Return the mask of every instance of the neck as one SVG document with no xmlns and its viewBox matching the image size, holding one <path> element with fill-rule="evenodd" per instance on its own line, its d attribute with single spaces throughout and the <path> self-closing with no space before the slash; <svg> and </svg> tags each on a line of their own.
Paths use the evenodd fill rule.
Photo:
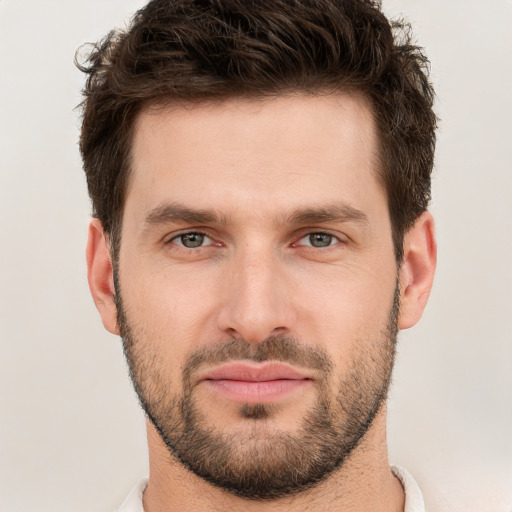
<svg viewBox="0 0 512 512">
<path fill-rule="evenodd" d="M 306 510 L 356 512 L 403 512 L 405 499 L 402 487 L 390 470 L 386 444 L 386 408 L 382 407 L 364 438 L 341 467 L 327 479 L 314 487 L 290 497 L 266 501 L 245 499 L 213 486 L 187 470 L 181 463 L 170 456 L 168 450 L 153 425 L 149 421 L 147 427 L 150 462 L 150 477 L 144 497 L 144 512 L 161 512 L 172 510 L 191 512 L 206 510 L 229 510 L 235 512 L 248 512 L 257 511 L 274 512 L 285 511 L 302 512 Z"/>
</svg>

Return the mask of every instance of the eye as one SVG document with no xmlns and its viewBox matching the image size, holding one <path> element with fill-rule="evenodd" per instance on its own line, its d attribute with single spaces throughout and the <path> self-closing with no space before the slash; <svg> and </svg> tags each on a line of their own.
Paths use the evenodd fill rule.
<svg viewBox="0 0 512 512">
<path fill-rule="evenodd" d="M 317 248 L 323 248 L 331 246 L 336 244 L 340 242 L 338 238 L 328 233 L 320 232 L 314 232 L 316 233 L 311 233 L 305 236 L 300 239 L 297 245 L 301 245 L 306 246 Z"/>
<path fill-rule="evenodd" d="M 211 238 L 204 233 L 196 232 L 189 232 L 187 233 L 183 233 L 171 239 L 171 242 L 183 247 L 191 249 L 198 248 L 203 246 L 208 245 L 213 242 Z"/>
</svg>

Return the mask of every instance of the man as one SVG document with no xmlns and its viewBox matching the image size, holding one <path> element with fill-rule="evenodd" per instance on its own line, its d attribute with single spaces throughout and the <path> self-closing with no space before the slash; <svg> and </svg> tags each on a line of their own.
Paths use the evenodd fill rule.
<svg viewBox="0 0 512 512">
<path fill-rule="evenodd" d="M 428 210 L 436 119 L 432 111 L 433 93 L 425 72 L 426 57 L 402 33 L 397 36 L 375 2 L 363 0 L 154 0 L 137 13 L 126 32 L 112 33 L 94 47 L 82 69 L 89 74 L 85 90 L 81 149 L 94 211 L 87 251 L 89 286 L 106 329 L 121 336 L 132 379 L 147 418 L 150 473 L 118 510 L 155 512 L 169 510 L 424 511 L 421 492 L 406 470 L 389 466 L 386 445 L 386 398 L 392 372 L 397 332 L 415 325 L 424 310 L 433 280 L 436 252 L 433 220 Z"/>
</svg>

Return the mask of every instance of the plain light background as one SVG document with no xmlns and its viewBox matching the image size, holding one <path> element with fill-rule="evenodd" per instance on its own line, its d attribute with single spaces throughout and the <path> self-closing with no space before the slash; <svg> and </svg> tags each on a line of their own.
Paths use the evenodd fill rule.
<svg viewBox="0 0 512 512">
<path fill-rule="evenodd" d="M 99 39 L 115 26 L 121 26 L 143 2 L 132 0 L 0 0 L 0 512 L 113 511 L 137 480 L 147 472 L 145 422 L 128 379 L 119 339 L 104 332 L 87 288 L 84 251 L 90 208 L 77 147 L 79 120 L 74 107 L 79 103 L 84 77 L 73 65 L 74 52 L 82 43 Z M 512 167 L 512 30 L 512 0 L 383 0 L 387 14 L 405 13 L 432 62 L 432 76 L 438 95 L 436 110 L 441 119 L 431 207 L 437 220 L 439 267 L 430 303 L 419 326 L 400 335 L 398 358 L 389 406 L 389 440 L 391 461 L 411 470 L 423 489 L 430 511 L 512 512 Z"/>
</svg>

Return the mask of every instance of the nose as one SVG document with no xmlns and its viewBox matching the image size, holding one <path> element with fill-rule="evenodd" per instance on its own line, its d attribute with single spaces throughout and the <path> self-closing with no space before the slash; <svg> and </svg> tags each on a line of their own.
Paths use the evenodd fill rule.
<svg viewBox="0 0 512 512">
<path fill-rule="evenodd" d="M 224 277 L 222 295 L 223 299 L 218 318 L 218 327 L 231 336 L 241 338 L 250 343 L 257 343 L 263 341 L 272 335 L 285 334 L 291 330 L 296 320 L 295 311 L 292 304 L 292 293 L 290 280 L 285 269 L 285 265 L 272 250 L 252 250 L 248 248 L 232 258 L 229 269 Z"/>
</svg>

